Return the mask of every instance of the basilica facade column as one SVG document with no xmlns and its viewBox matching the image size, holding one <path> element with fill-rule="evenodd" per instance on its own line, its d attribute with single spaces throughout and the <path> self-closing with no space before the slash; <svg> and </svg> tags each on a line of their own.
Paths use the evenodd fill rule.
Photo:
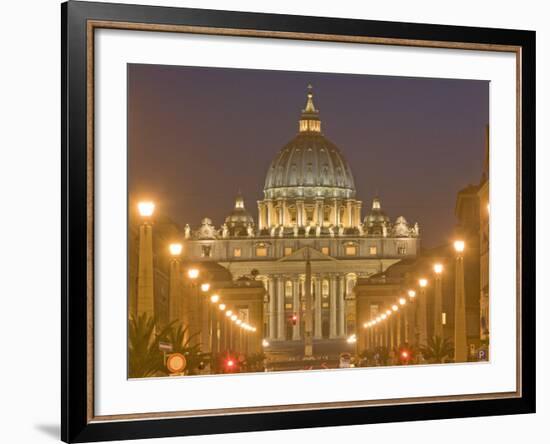
<svg viewBox="0 0 550 444">
<path fill-rule="evenodd" d="M 266 220 L 267 228 L 269 228 L 273 225 L 275 225 L 274 209 L 273 202 L 270 198 L 267 201 L 267 216 Z"/>
<path fill-rule="evenodd" d="M 345 302 L 346 284 L 346 280 L 345 275 L 339 275 L 339 284 L 338 307 L 338 334 L 340 337 L 344 337 L 346 333 L 345 318 Z"/>
<path fill-rule="evenodd" d="M 258 201 L 258 228 L 261 230 L 265 228 L 266 227 L 265 212 L 265 203 L 262 201 Z"/>
<path fill-rule="evenodd" d="M 347 200 L 346 203 L 346 225 L 351 228 L 352 226 L 353 228 L 353 211 L 352 202 L 351 200 Z"/>
<path fill-rule="evenodd" d="M 304 216 L 304 201 L 302 200 L 296 200 L 296 215 L 297 225 L 300 227 L 304 226 L 305 219 Z"/>
<path fill-rule="evenodd" d="M 314 339 L 322 339 L 322 303 L 321 305 L 322 296 L 321 292 L 322 288 L 322 275 L 317 275 L 315 282 L 315 307 L 314 314 L 315 312 L 314 331 Z"/>
<path fill-rule="evenodd" d="M 295 325 L 293 327 L 293 340 L 300 340 L 301 336 L 300 328 L 301 322 L 301 317 L 300 294 L 300 286 L 299 277 L 293 277 L 293 311 L 297 318 Z"/>
<path fill-rule="evenodd" d="M 337 297 L 338 285 L 337 280 L 335 276 L 331 276 L 330 279 L 330 306 L 329 304 L 330 316 L 329 314 L 330 321 L 329 338 L 335 338 L 338 336 L 337 323 Z"/>
<path fill-rule="evenodd" d="M 268 339 L 272 340 L 276 339 L 276 301 L 277 303 L 276 294 L 276 289 L 274 277 L 271 275 L 268 279 L 269 304 L 268 323 Z"/>
<path fill-rule="evenodd" d="M 285 281 L 283 276 L 279 276 L 277 279 L 277 340 L 286 340 L 285 318 L 284 314 L 285 314 L 284 302 L 285 296 L 285 286 L 284 288 Z"/>
<path fill-rule="evenodd" d="M 357 228 L 361 223 L 361 212 L 362 204 L 360 201 L 356 201 L 355 204 L 355 222 L 354 224 Z"/>
</svg>

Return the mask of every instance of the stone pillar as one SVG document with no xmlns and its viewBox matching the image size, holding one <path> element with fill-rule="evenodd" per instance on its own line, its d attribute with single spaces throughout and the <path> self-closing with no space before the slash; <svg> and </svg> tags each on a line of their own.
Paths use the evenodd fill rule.
<svg viewBox="0 0 550 444">
<path fill-rule="evenodd" d="M 465 299 L 464 276 L 464 258 L 462 252 L 458 252 L 456 259 L 455 284 L 455 333 L 454 337 L 455 351 L 455 362 L 466 362 L 468 355 L 467 343 L 466 322 Z"/>
<path fill-rule="evenodd" d="M 362 204 L 360 201 L 356 201 L 355 206 L 355 226 L 358 227 L 361 223 L 361 210 Z"/>
<path fill-rule="evenodd" d="M 338 292 L 337 280 L 335 276 L 331 276 L 330 281 L 330 309 L 329 307 L 330 313 L 329 317 L 330 319 L 330 325 L 329 338 L 335 338 L 338 336 L 337 323 L 337 290 Z"/>
<path fill-rule="evenodd" d="M 425 286 L 420 288 L 419 296 L 417 301 L 418 327 L 418 337 L 419 345 L 427 345 L 427 295 Z"/>
<path fill-rule="evenodd" d="M 338 306 L 339 304 L 338 311 L 338 318 L 339 324 L 338 335 L 341 337 L 345 337 L 346 333 L 345 316 L 345 305 L 346 283 L 346 279 L 344 275 L 339 276 L 339 289 Z"/>
<path fill-rule="evenodd" d="M 265 203 L 261 201 L 258 201 L 258 228 L 261 230 L 265 228 L 266 227 L 265 214 L 264 215 L 265 207 Z"/>
<path fill-rule="evenodd" d="M 390 335 L 389 342 L 392 350 L 395 346 L 395 329 L 396 317 L 393 313 L 390 317 L 389 322 Z"/>
<path fill-rule="evenodd" d="M 315 307 L 314 336 L 315 339 L 322 339 L 322 287 L 321 282 L 322 284 L 322 279 L 321 275 L 318 275 L 315 282 Z"/>
<path fill-rule="evenodd" d="M 434 335 L 443 339 L 442 309 L 442 285 L 441 274 L 436 272 L 435 277 L 434 300 Z"/>
<path fill-rule="evenodd" d="M 303 200 L 297 200 L 296 203 L 296 217 L 297 225 L 300 227 L 304 226 L 304 222 L 303 211 L 304 204 Z"/>
<path fill-rule="evenodd" d="M 315 208 L 315 215 L 314 220 L 315 224 L 319 224 L 322 228 L 323 224 L 323 220 L 324 216 L 322 212 L 323 210 L 322 204 L 323 200 L 321 199 L 316 199 L 315 202 L 316 207 Z"/>
<path fill-rule="evenodd" d="M 286 226 L 288 223 L 289 222 L 287 218 L 287 211 L 286 200 L 282 200 L 281 205 L 281 225 Z"/>
<path fill-rule="evenodd" d="M 181 286 L 180 263 L 179 259 L 173 258 L 170 262 L 170 269 L 169 302 L 169 321 L 172 322 L 176 321 L 178 322 L 182 322 L 182 309 Z"/>
<path fill-rule="evenodd" d="M 337 199 L 334 199 L 333 202 L 333 217 L 332 219 L 334 227 L 339 225 L 339 203 Z"/>
<path fill-rule="evenodd" d="M 269 228 L 273 225 L 275 224 L 274 211 L 273 206 L 273 202 L 270 198 L 268 201 L 267 199 L 267 215 L 266 220 L 267 228 Z"/>
<path fill-rule="evenodd" d="M 300 340 L 301 337 L 300 332 L 301 317 L 300 296 L 299 287 L 300 285 L 298 276 L 293 279 L 293 309 L 294 313 L 297 317 L 296 323 L 293 327 L 293 340 Z"/>
<path fill-rule="evenodd" d="M 270 341 L 276 339 L 276 290 L 275 281 L 273 277 L 269 277 L 268 280 L 269 304 L 268 323 L 268 337 Z"/>
<path fill-rule="evenodd" d="M 401 312 L 401 308 L 400 311 L 396 313 L 396 347 L 400 347 L 402 343 L 401 334 L 401 316 L 402 318 Z"/>
<path fill-rule="evenodd" d="M 349 227 L 353 227 L 353 211 L 352 202 L 351 200 L 347 200 L 346 204 L 347 212 L 347 216 L 346 225 Z"/>
<path fill-rule="evenodd" d="M 284 287 L 285 281 L 283 276 L 279 276 L 277 279 L 277 340 L 286 340 L 285 317 L 285 310 L 284 306 L 285 294 L 285 289 Z"/>
<path fill-rule="evenodd" d="M 139 240 L 138 274 L 137 297 L 137 313 L 139 317 L 144 314 L 154 319 L 154 279 L 152 226 L 149 222 L 145 222 L 140 225 Z"/>
</svg>

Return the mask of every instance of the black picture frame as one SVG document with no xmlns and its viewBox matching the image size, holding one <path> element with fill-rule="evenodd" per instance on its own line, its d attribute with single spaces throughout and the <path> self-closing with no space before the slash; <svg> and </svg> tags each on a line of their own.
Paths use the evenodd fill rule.
<svg viewBox="0 0 550 444">
<path fill-rule="evenodd" d="M 62 215 L 62 330 L 61 437 L 64 442 L 83 442 L 301 428 L 452 418 L 535 413 L 535 106 L 535 32 L 527 31 L 299 16 L 69 1 L 61 5 L 62 102 Z M 88 20 L 96 20 L 287 32 L 446 42 L 479 43 L 489 45 L 513 45 L 521 48 L 521 202 L 521 308 L 521 328 L 519 332 L 521 352 L 521 396 L 511 398 L 452 401 L 345 408 L 325 408 L 316 410 L 245 413 L 226 415 L 109 421 L 95 421 L 89 414 L 89 380 L 88 340 L 93 333 L 87 296 L 89 281 L 88 263 L 89 257 L 88 209 L 87 146 L 90 136 L 87 131 L 87 24 Z"/>
</svg>

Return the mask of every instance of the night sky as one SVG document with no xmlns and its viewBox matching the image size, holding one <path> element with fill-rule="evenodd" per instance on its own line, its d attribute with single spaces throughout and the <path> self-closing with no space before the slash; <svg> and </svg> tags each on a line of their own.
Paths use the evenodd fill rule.
<svg viewBox="0 0 550 444">
<path fill-rule="evenodd" d="M 203 217 L 210 217 L 218 227 L 233 207 L 235 195 L 241 190 L 247 208 L 257 222 L 257 200 L 263 199 L 263 186 L 269 164 L 278 152 L 298 131 L 298 120 L 306 100 L 307 85 L 312 84 L 315 104 L 320 113 L 323 134 L 338 146 L 350 165 L 354 176 L 358 199 L 363 200 L 363 218 L 375 194 L 380 196 L 382 207 L 393 221 L 401 214 L 411 223 L 419 222 L 424 247 L 433 247 L 448 241 L 456 224 L 454 209 L 457 192 L 469 184 L 479 182 L 483 166 L 485 125 L 489 122 L 489 82 L 473 80 L 430 79 L 340 74 L 143 65 L 128 65 L 128 154 L 130 198 L 150 198 L 156 201 L 158 210 L 183 226 L 188 223 L 195 229 Z"/>
</svg>

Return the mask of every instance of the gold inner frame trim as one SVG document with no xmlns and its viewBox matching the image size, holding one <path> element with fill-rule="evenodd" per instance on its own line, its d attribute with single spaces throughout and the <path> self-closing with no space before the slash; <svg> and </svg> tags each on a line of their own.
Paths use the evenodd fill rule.
<svg viewBox="0 0 550 444">
<path fill-rule="evenodd" d="M 421 40 L 290 32 L 159 24 L 136 23 L 115 21 L 87 20 L 87 27 L 87 247 L 87 335 L 87 423 L 170 418 L 177 418 L 279 412 L 288 412 L 304 410 L 322 410 L 338 408 L 350 408 L 413 404 L 418 403 L 434 403 L 515 398 L 522 397 L 521 300 L 521 186 L 522 114 L 521 101 L 522 79 L 521 75 L 522 59 L 522 46 L 475 43 Z M 252 407 L 227 408 L 165 412 L 151 412 L 95 416 L 94 411 L 94 255 L 93 249 L 94 243 L 94 34 L 95 30 L 100 28 L 138 31 L 169 32 L 208 35 L 318 41 L 328 42 L 404 46 L 411 47 L 453 49 L 515 53 L 516 59 L 516 253 L 516 391 L 492 393 L 400 398 L 392 399 L 279 405 Z"/>
</svg>

